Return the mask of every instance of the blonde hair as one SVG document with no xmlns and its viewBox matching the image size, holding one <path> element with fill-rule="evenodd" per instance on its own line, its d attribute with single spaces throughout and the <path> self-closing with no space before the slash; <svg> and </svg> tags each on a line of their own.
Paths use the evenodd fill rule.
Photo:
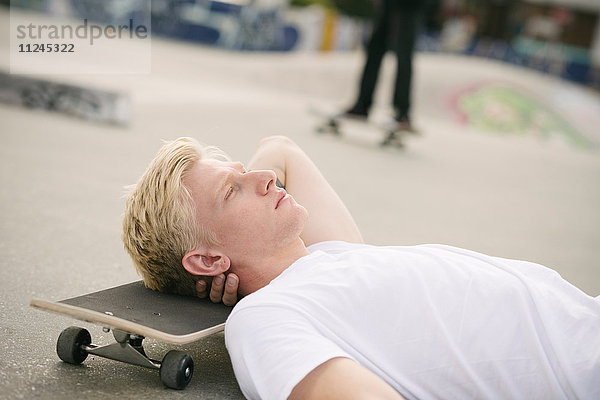
<svg viewBox="0 0 600 400">
<path fill-rule="evenodd" d="M 123 220 L 123 238 L 124 247 L 130 255 L 137 271 L 142 277 L 147 287 L 157 291 L 176 293 L 187 295 L 195 295 L 195 284 L 198 278 L 185 270 L 182 264 L 183 256 L 201 244 L 213 245 L 217 243 L 215 235 L 200 224 L 196 219 L 195 207 L 190 193 L 183 181 L 198 160 L 205 159 L 229 159 L 219 148 L 202 145 L 193 138 L 184 137 L 165 143 L 137 183 L 129 188 Z"/>
</svg>

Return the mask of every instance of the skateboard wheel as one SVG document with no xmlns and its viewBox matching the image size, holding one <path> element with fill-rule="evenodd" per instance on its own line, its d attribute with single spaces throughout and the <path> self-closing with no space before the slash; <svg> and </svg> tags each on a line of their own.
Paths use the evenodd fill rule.
<svg viewBox="0 0 600 400">
<path fill-rule="evenodd" d="M 316 128 L 316 132 L 322 134 L 328 133 L 331 130 L 327 127 L 323 126 L 319 126 Z"/>
<path fill-rule="evenodd" d="M 184 389 L 191 380 L 193 373 L 194 365 L 192 357 L 184 352 L 173 350 L 166 354 L 162 361 L 160 369 L 160 378 L 164 385 L 170 388 L 180 390 Z"/>
<path fill-rule="evenodd" d="M 396 131 L 391 131 L 386 133 L 386 137 L 385 138 L 380 144 L 381 147 L 391 146 L 395 146 L 399 148 L 405 147 L 404 146 L 404 145 L 401 138 Z"/>
<path fill-rule="evenodd" d="M 316 128 L 316 132 L 322 134 L 331 134 L 338 135 L 341 133 L 340 132 L 337 126 L 326 125 L 324 126 L 320 126 Z"/>
<path fill-rule="evenodd" d="M 91 344 L 91 338 L 90 334 L 86 329 L 73 326 L 63 330 L 59 336 L 56 349 L 58 356 L 62 361 L 73 364 L 80 364 L 87 358 L 88 354 L 82 347 Z"/>
<path fill-rule="evenodd" d="M 339 122 L 333 119 L 331 120 L 329 120 L 327 126 L 329 130 L 329 132 L 335 135 L 339 135 L 340 133 L 340 126 Z"/>
<path fill-rule="evenodd" d="M 322 134 L 328 134 L 340 135 L 339 122 L 334 119 L 328 119 L 325 123 L 321 125 L 316 128 L 316 132 Z"/>
</svg>

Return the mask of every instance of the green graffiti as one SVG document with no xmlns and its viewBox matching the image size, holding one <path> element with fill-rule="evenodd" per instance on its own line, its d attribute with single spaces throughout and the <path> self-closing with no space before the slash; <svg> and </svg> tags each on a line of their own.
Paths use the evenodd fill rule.
<svg viewBox="0 0 600 400">
<path fill-rule="evenodd" d="M 589 148 L 593 146 L 592 142 L 576 130 L 563 118 L 555 112 L 541 104 L 536 100 L 514 88 L 501 85 L 494 84 L 481 87 L 462 95 L 458 100 L 457 106 L 467 117 L 469 124 L 478 130 L 500 134 L 531 135 L 544 139 L 555 138 L 561 138 L 577 147 Z"/>
</svg>

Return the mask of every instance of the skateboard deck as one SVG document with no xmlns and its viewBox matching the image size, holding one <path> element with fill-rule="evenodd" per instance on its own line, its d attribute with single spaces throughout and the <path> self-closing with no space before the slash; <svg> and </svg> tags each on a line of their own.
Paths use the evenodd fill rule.
<svg viewBox="0 0 600 400">
<path fill-rule="evenodd" d="M 193 297 L 162 293 L 145 288 L 142 280 L 108 289 L 56 302 L 35 299 L 31 300 L 31 306 L 44 310 L 60 313 L 81 320 L 174 344 L 186 344 L 224 330 L 225 321 L 233 308 L 220 304 L 213 303 L 208 299 L 201 299 Z"/>
<path fill-rule="evenodd" d="M 383 135 L 383 139 L 377 143 L 382 147 L 396 147 L 400 148 L 404 147 L 404 138 L 407 133 L 417 133 L 413 130 L 409 130 L 403 129 L 402 125 L 393 119 L 389 118 L 383 121 L 375 121 L 371 119 L 346 115 L 344 112 L 330 113 L 321 112 L 313 109 L 312 112 L 322 120 L 316 127 L 316 132 L 322 134 L 331 134 L 337 136 L 341 136 L 352 131 L 358 131 L 359 135 L 373 129 Z"/>
<path fill-rule="evenodd" d="M 208 299 L 162 293 L 145 288 L 143 281 L 139 281 L 59 301 L 32 299 L 29 305 L 39 309 L 66 315 L 76 319 L 100 325 L 107 331 L 112 330 L 117 343 L 106 346 L 93 345 L 88 331 L 82 328 L 72 327 L 65 329 L 61 334 L 57 343 L 57 353 L 63 361 L 74 364 L 82 363 L 88 354 L 92 354 L 149 368 L 160 369 L 160 377 L 165 385 L 177 389 L 182 389 L 189 383 L 193 370 L 193 361 L 189 355 L 179 351 L 170 351 L 161 362 L 147 358 L 142 345 L 143 339 L 147 337 L 178 345 L 192 342 L 224 330 L 225 322 L 233 307 L 213 303 Z"/>
</svg>

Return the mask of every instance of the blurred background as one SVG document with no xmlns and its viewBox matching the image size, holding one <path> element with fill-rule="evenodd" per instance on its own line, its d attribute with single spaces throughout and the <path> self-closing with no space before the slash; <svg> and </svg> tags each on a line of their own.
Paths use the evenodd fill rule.
<svg viewBox="0 0 600 400">
<path fill-rule="evenodd" d="M 424 13 L 413 62 L 412 121 L 420 134 L 406 136 L 404 149 L 380 148 L 381 132 L 373 125 L 350 126 L 342 138 L 315 132 L 324 114 L 348 108 L 356 95 L 367 43 L 379 3 L 366 0 L 152 0 L 147 24 L 152 32 L 149 73 L 117 73 L 108 66 L 129 63 L 128 59 L 76 60 L 81 64 L 99 64 L 98 73 L 74 73 L 74 58 L 59 57 L 57 65 L 36 57 L 37 73 L 10 74 L 11 24 L 55 24 L 89 17 L 100 25 L 138 16 L 149 0 L 13 0 L 0 0 L 0 312 L 0 398 L 178 398 L 192 395 L 200 399 L 241 398 L 221 336 L 184 347 L 196 360 L 195 378 L 183 393 L 164 389 L 154 372 L 95 358 L 78 367 L 59 362 L 54 349 L 59 332 L 76 321 L 29 308 L 31 297 L 56 300 L 138 280 L 120 239 L 124 186 L 135 183 L 164 141 L 187 135 L 220 147 L 237 160 L 248 161 L 262 136 L 288 135 L 310 155 L 352 212 L 367 242 L 382 245 L 445 243 L 498 256 L 522 259 L 544 264 L 590 295 L 600 296 L 600 3 L 596 0 L 431 0 L 423 3 Z M 383 61 L 373 105 L 374 120 L 390 114 L 396 58 L 390 53 Z M 159 359 L 172 347 L 150 340 L 147 352 Z M 113 339 L 98 327 L 88 326 L 94 341 L 104 345 Z M 128 49 L 114 41 L 114 53 L 119 55 Z"/>
<path fill-rule="evenodd" d="M 451 53 L 478 56 L 522 66 L 600 89 L 600 6 L 596 0 L 422 0 L 425 8 L 423 26 L 417 45 L 419 51 Z M 225 49 L 251 51 L 300 51 L 323 52 L 357 50 L 367 41 L 372 24 L 371 20 L 378 5 L 377 0 L 247 0 L 224 1 L 203 0 L 151 0 L 151 22 L 153 35 L 178 39 Z M 125 14 L 133 14 L 149 0 L 73 0 L 13 0 L 13 6 L 54 15 L 81 15 L 91 10 L 97 22 L 110 23 Z M 10 0 L 1 0 L 0 4 L 9 5 Z"/>
</svg>

